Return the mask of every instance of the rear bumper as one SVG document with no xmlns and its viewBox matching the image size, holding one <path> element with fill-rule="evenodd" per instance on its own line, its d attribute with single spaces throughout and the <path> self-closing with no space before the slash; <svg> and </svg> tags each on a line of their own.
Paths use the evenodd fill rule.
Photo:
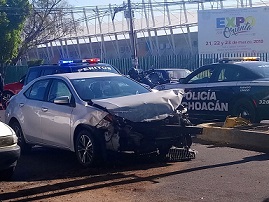
<svg viewBox="0 0 269 202">
<path fill-rule="evenodd" d="M 12 167 L 16 166 L 17 161 L 20 156 L 20 148 L 17 144 L 16 146 L 1 148 L 0 149 L 0 170 L 4 170 L 9 168 Z"/>
</svg>

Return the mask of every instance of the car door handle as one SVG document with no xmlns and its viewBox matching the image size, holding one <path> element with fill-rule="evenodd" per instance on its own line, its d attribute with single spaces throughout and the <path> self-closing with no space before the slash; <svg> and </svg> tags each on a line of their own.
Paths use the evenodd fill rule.
<svg viewBox="0 0 269 202">
<path fill-rule="evenodd" d="M 21 103 L 20 102 L 19 107 L 23 107 L 24 105 L 24 103 Z"/>
<path fill-rule="evenodd" d="M 40 109 L 44 112 L 47 112 L 48 110 L 48 108 L 43 107 Z"/>
</svg>

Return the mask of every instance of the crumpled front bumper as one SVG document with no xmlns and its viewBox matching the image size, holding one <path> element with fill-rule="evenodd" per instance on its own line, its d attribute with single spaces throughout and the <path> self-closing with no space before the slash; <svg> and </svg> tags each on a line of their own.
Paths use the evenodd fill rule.
<svg viewBox="0 0 269 202">
<path fill-rule="evenodd" d="M 202 134 L 202 128 L 194 126 L 188 126 L 184 127 L 177 125 L 153 125 L 153 123 L 133 123 L 132 126 L 129 126 L 130 130 L 129 131 L 123 130 L 120 131 L 120 151 L 128 150 L 132 150 L 138 153 L 146 153 L 154 151 L 157 149 L 162 149 L 167 150 L 173 146 L 183 147 L 188 145 L 185 139 L 193 135 Z"/>
</svg>

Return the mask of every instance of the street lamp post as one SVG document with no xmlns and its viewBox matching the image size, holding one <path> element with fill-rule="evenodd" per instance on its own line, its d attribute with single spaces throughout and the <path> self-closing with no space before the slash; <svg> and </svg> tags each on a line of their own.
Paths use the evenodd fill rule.
<svg viewBox="0 0 269 202">
<path fill-rule="evenodd" d="M 131 0 L 128 0 L 128 15 L 127 15 L 129 19 L 129 23 L 130 27 L 129 34 L 131 45 L 131 50 L 132 64 L 134 68 L 138 68 L 137 50 L 136 41 L 136 40 L 134 28 L 134 22 L 132 10 L 131 4 Z"/>
</svg>

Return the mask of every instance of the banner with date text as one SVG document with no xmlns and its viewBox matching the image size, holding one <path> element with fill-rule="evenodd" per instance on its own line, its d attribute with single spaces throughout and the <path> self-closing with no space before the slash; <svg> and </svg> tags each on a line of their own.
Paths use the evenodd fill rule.
<svg viewBox="0 0 269 202">
<path fill-rule="evenodd" d="M 228 53 L 260 53 L 269 52 L 269 7 L 257 7 L 255 8 L 246 8 L 226 9 L 204 10 L 198 10 L 198 46 L 199 54 Z"/>
</svg>

